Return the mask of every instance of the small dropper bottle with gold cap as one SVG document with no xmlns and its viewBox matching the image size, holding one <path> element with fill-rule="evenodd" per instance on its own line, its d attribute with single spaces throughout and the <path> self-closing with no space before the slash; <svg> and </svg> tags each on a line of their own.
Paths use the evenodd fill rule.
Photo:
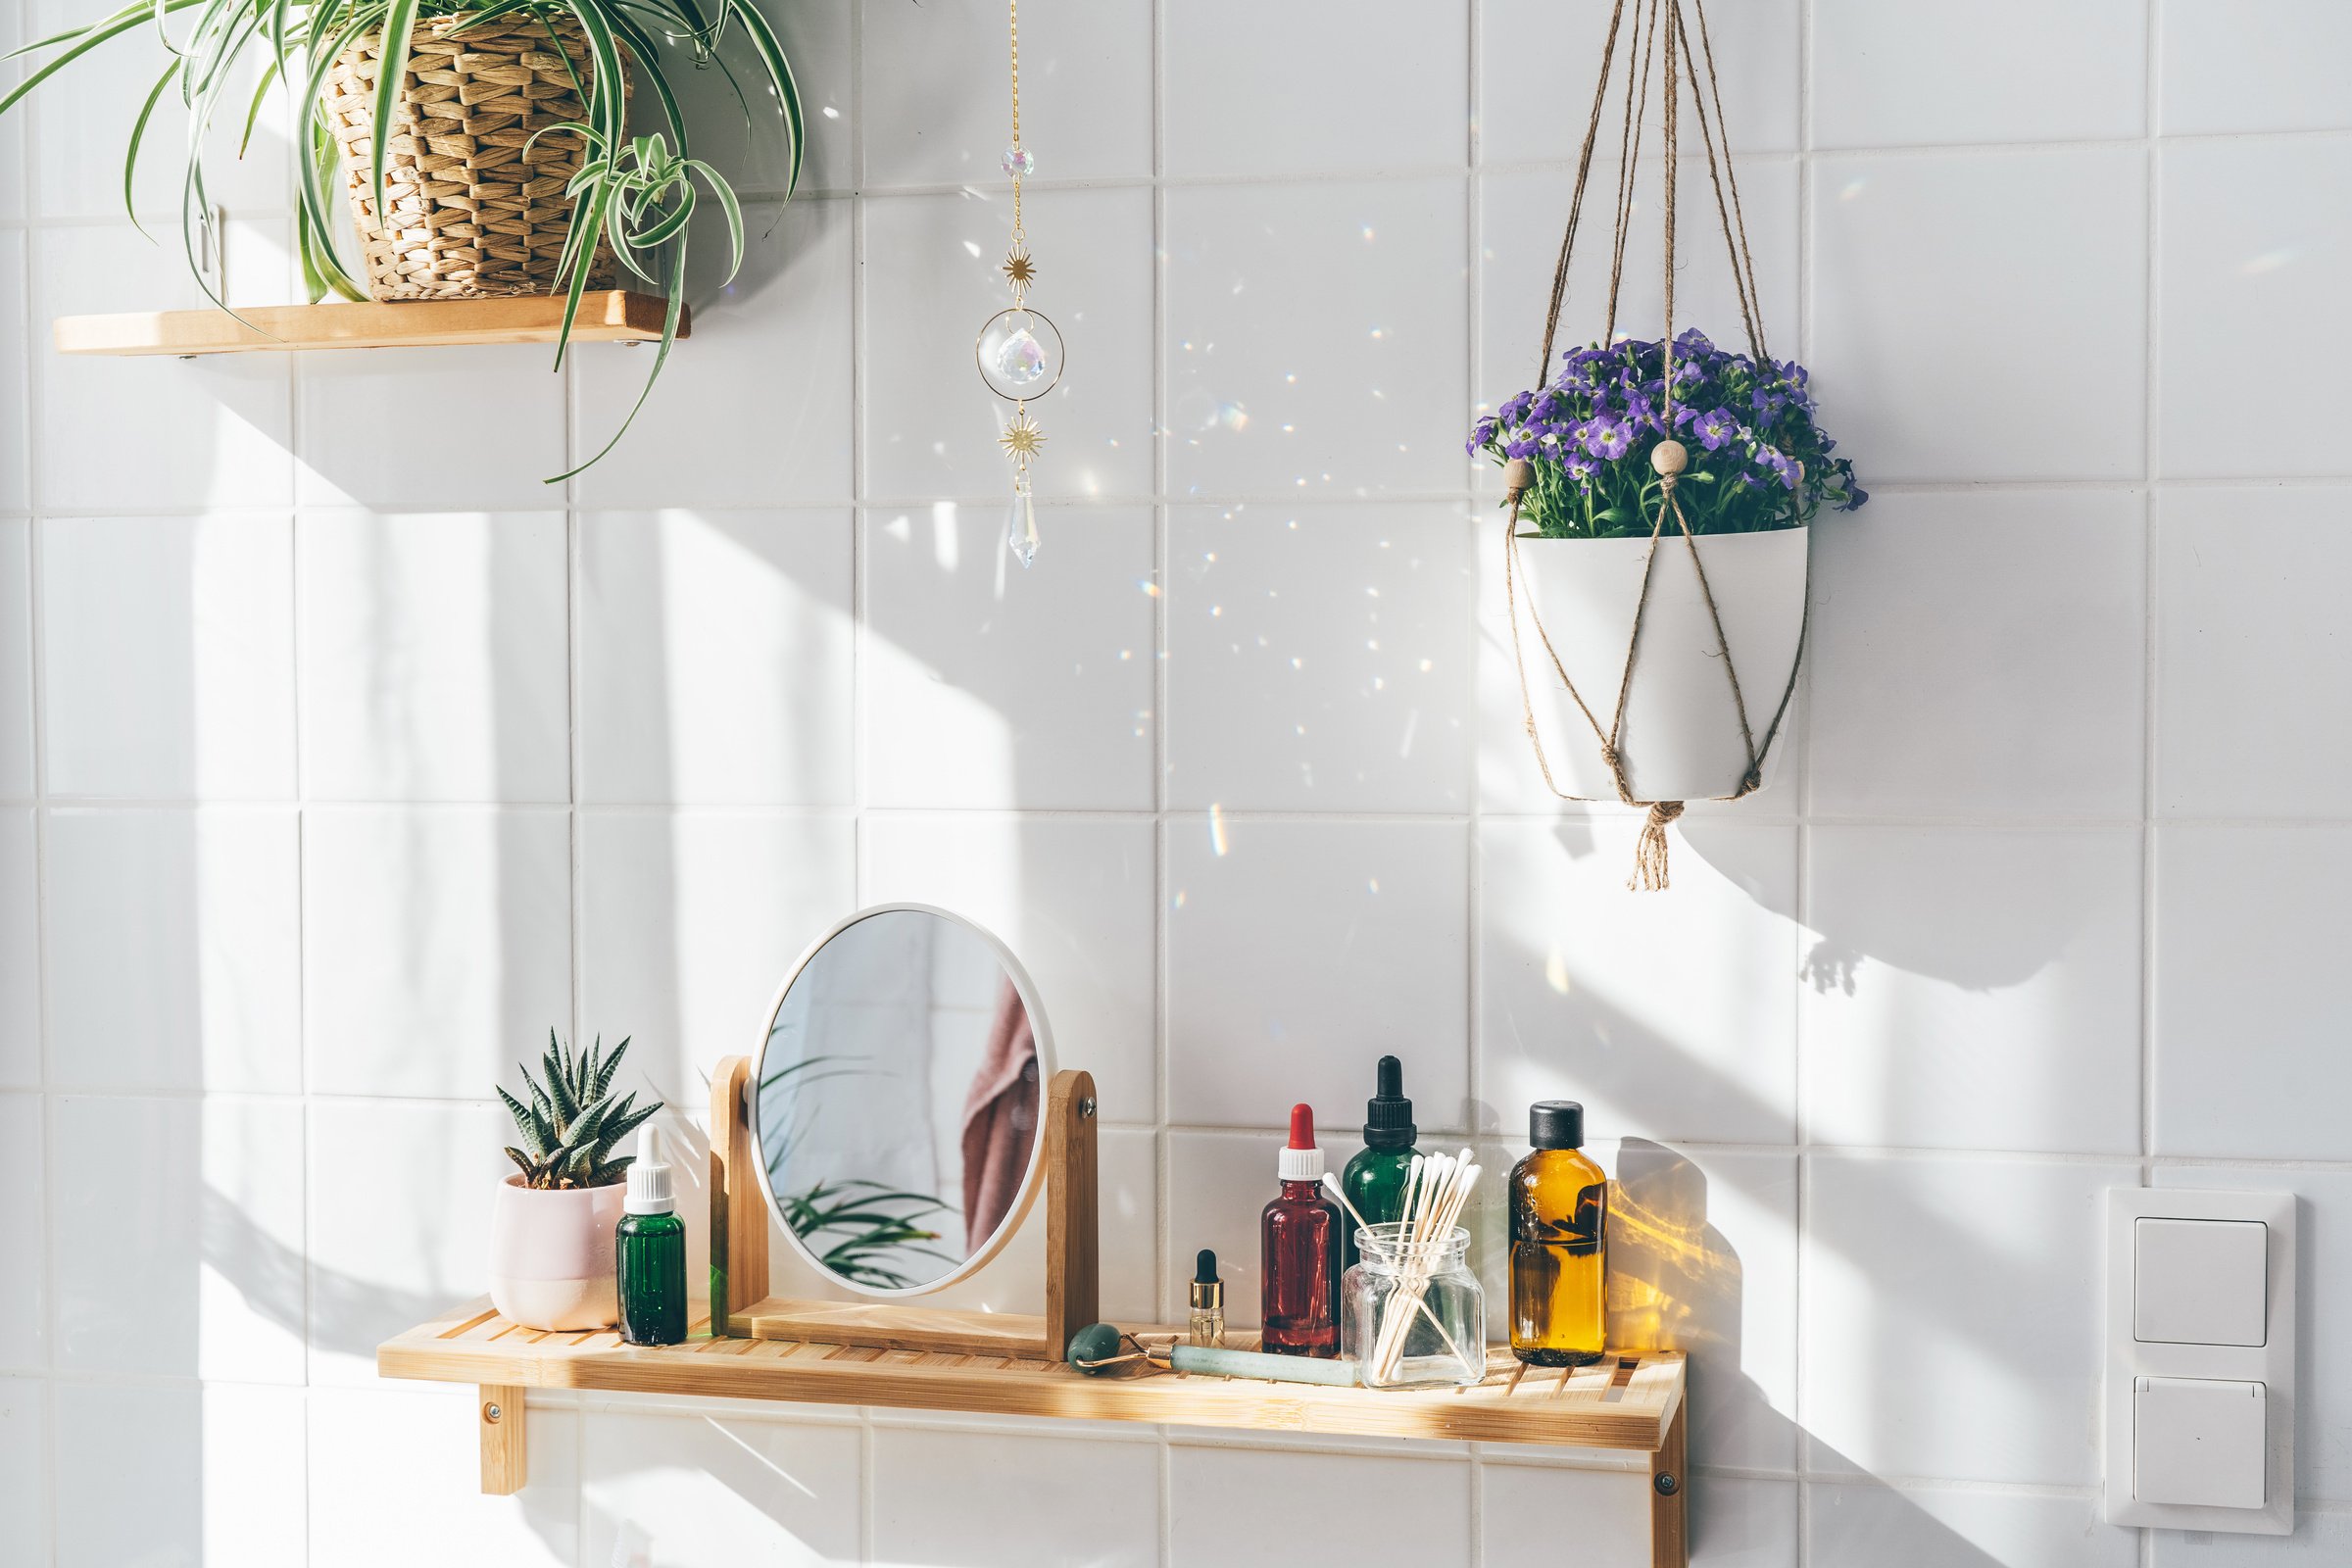
<svg viewBox="0 0 2352 1568">
<path fill-rule="evenodd" d="M 1204 1249 L 1198 1253 L 1196 1275 L 1189 1287 L 1189 1343 L 1198 1348 L 1218 1348 L 1225 1346 L 1224 1287 L 1217 1274 L 1217 1260 L 1213 1250 Z"/>
</svg>

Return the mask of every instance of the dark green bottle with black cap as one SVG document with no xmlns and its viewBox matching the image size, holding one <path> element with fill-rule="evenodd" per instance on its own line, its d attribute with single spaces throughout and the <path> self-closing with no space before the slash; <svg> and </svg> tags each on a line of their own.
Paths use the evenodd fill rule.
<svg viewBox="0 0 2352 1568">
<path fill-rule="evenodd" d="M 1343 1193 L 1365 1221 L 1375 1225 L 1399 1221 L 1417 1133 L 1411 1101 L 1402 1095 L 1400 1059 L 1391 1055 L 1379 1058 L 1376 1070 L 1376 1094 L 1368 1102 L 1363 1134 L 1365 1148 L 1346 1167 L 1341 1179 Z M 1358 1256 L 1354 1227 L 1351 1221 L 1344 1226 L 1344 1266 L 1353 1266 Z"/>
</svg>

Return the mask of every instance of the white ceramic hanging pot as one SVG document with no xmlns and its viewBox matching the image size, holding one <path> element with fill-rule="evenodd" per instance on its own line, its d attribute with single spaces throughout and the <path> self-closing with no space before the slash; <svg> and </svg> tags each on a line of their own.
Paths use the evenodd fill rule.
<svg viewBox="0 0 2352 1568">
<path fill-rule="evenodd" d="M 627 1186 L 617 1183 L 586 1189 L 543 1190 L 524 1187 L 518 1174 L 507 1177 L 498 1190 L 493 1213 L 490 1254 L 490 1294 L 499 1313 L 520 1326 L 546 1331 L 578 1331 L 612 1328 L 618 1320 L 614 1268 L 615 1228 L 622 1217 Z"/>
<path fill-rule="evenodd" d="M 1645 802 L 1703 800 L 1738 794 L 1749 762 L 1722 652 L 1728 642 L 1758 748 L 1762 748 L 1798 655 L 1805 611 L 1809 529 L 1701 535 L 1695 541 L 1724 629 L 1720 644 L 1688 541 L 1672 526 L 1660 537 L 1620 733 L 1620 749 L 1633 798 Z M 1519 642 L 1530 708 L 1555 783 L 1569 795 L 1613 801 L 1618 793 L 1594 730 L 1563 683 L 1537 629 L 1536 615 L 1567 674 L 1604 731 L 1615 713 L 1651 542 L 1647 536 L 1616 539 L 1548 539 L 1524 531 L 1520 536 Z M 1776 743 L 1766 758 L 1766 777 L 1783 747 Z"/>
</svg>

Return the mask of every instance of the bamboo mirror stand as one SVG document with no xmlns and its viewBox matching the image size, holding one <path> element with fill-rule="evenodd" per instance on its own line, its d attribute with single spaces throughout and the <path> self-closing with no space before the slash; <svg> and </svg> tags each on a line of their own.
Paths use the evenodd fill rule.
<svg viewBox="0 0 2352 1568">
<path fill-rule="evenodd" d="M 1099 1267 L 1096 1088 L 1089 1072 L 1059 1070 L 1050 1079 L 1042 1120 L 1042 1183 L 1032 1183 L 1004 1230 L 1018 1230 L 1042 1184 L 1047 1210 L 1046 1273 L 1043 1315 L 962 1311 L 884 1301 L 851 1302 L 790 1299 L 769 1295 L 769 1208 L 759 1173 L 760 1152 L 749 1102 L 755 1080 L 750 1056 L 724 1057 L 713 1076 L 710 1122 L 710 1223 L 711 1334 L 714 1338 L 826 1343 L 838 1346 L 1058 1361 L 1072 1334 L 1099 1317 Z"/>
</svg>

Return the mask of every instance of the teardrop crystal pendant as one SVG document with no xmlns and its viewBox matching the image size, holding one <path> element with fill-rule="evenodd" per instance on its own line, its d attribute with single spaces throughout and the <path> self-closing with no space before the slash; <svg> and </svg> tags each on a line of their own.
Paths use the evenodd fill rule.
<svg viewBox="0 0 2352 1568">
<path fill-rule="evenodd" d="M 1015 386 L 1031 386 L 1046 374 L 1048 367 L 1046 350 L 1024 321 L 1006 335 L 997 351 L 997 370 L 1004 380 Z"/>
<path fill-rule="evenodd" d="M 1025 568 L 1033 564 L 1040 541 L 1036 520 L 1031 485 L 1027 475 L 1024 471 L 1016 479 L 1012 498 L 1007 514 L 1007 544 Z"/>
</svg>

